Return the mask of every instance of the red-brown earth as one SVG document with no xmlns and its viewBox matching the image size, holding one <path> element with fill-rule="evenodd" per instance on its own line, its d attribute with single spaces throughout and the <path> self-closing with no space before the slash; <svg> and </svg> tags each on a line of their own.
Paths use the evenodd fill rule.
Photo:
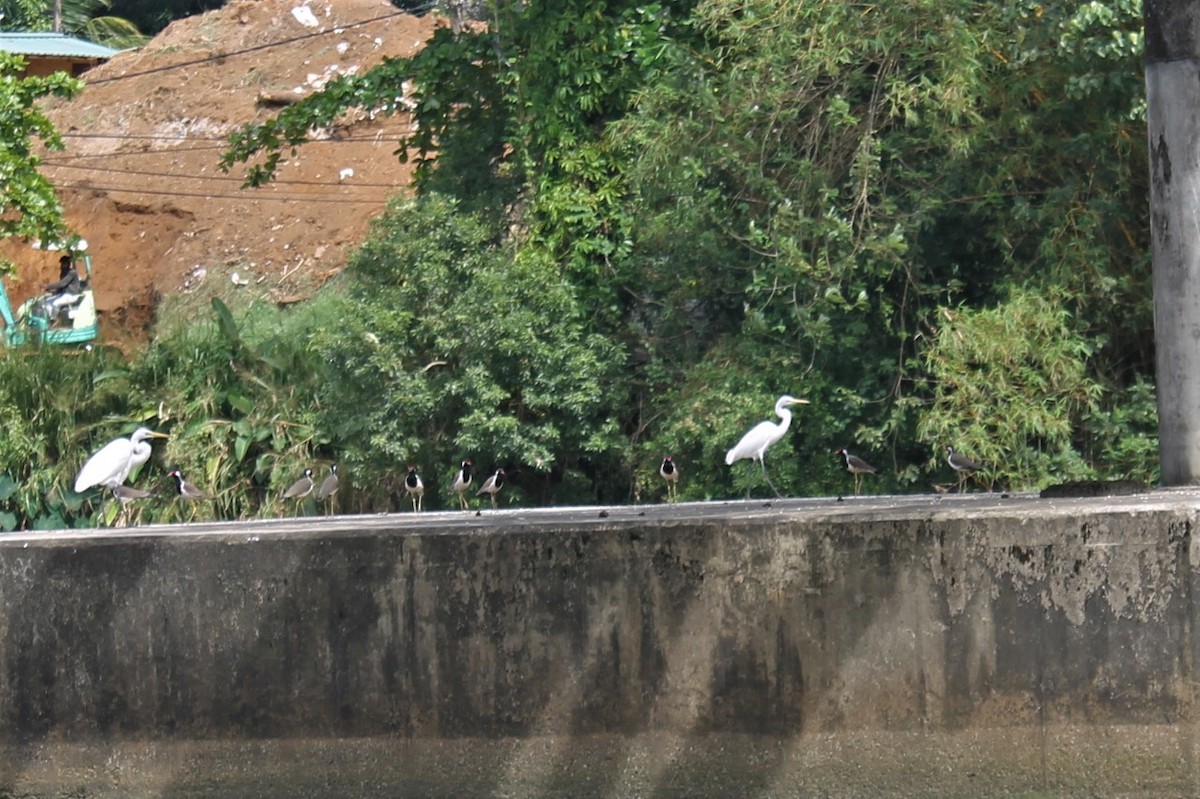
<svg viewBox="0 0 1200 799">
<path fill-rule="evenodd" d="M 364 71 L 387 57 L 412 55 L 431 36 L 437 21 L 404 14 L 384 0 L 339 0 L 331 3 L 296 0 L 235 0 L 219 10 L 177 21 L 143 47 L 122 53 L 84 74 L 86 88 L 75 100 L 50 102 L 47 112 L 65 138 L 66 151 L 46 153 L 42 172 L 56 185 L 73 228 L 89 241 L 103 341 L 120 346 L 141 343 L 149 336 L 162 298 L 173 292 L 193 291 L 208 281 L 248 281 L 242 289 L 283 304 L 301 299 L 342 268 L 351 249 L 363 239 L 370 219 L 410 180 L 410 169 L 393 154 L 412 122 L 407 115 L 352 114 L 285 159 L 274 185 L 243 190 L 240 173 L 223 174 L 218 167 L 228 133 L 245 123 L 264 120 L 279 109 L 271 101 L 306 95 L 335 75 Z M 21 242 L 4 241 L 0 253 L 17 263 L 17 274 L 6 279 L 17 303 L 57 276 L 57 258 Z"/>
</svg>

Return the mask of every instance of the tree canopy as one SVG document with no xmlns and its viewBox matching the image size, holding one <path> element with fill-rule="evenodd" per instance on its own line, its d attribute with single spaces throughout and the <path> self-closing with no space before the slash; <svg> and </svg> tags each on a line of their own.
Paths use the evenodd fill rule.
<svg viewBox="0 0 1200 799">
<path fill-rule="evenodd" d="M 136 46 L 144 42 L 146 38 L 133 21 L 120 16 L 104 13 L 112 8 L 113 0 L 58 0 L 60 31 L 117 48 Z M 55 0 L 0 0 L 0 29 L 16 31 L 47 31 L 55 29 Z"/>
<path fill-rule="evenodd" d="M 66 237 L 66 225 L 61 204 L 52 185 L 38 170 L 40 159 L 35 153 L 35 144 L 53 150 L 63 148 L 61 136 L 40 108 L 39 101 L 47 97 L 73 97 L 81 88 L 81 82 L 60 72 L 44 77 L 21 77 L 24 60 L 7 53 L 0 53 L 0 187 L 0 237 L 17 236 L 28 240 L 61 241 Z"/>
<path fill-rule="evenodd" d="M 637 472 L 666 450 L 700 465 L 684 493 L 706 497 L 727 491 L 716 453 L 787 390 L 814 398 L 813 409 L 802 413 L 792 478 L 813 492 L 837 486 L 837 463 L 822 455 L 844 443 L 894 464 L 891 488 L 919 486 L 950 440 L 1005 462 L 992 479 L 1022 487 L 1110 472 L 1093 419 L 1129 402 L 1144 403 L 1151 369 L 1140 7 L 1131 0 L 1085 3 L 911 2 L 877 5 L 773 0 L 606 4 L 581 1 L 497 6 L 484 27 L 440 31 L 422 53 L 341 83 L 232 138 L 226 166 L 249 161 L 248 181 L 270 180 L 276 157 L 353 104 L 402 110 L 388 99 L 403 80 L 413 81 L 417 131 L 397 152 L 419 161 L 421 194 L 459 196 L 463 213 L 493 213 L 506 221 L 509 258 L 550 258 L 591 312 L 591 324 L 624 353 L 628 394 L 618 410 Z M 1148 460 L 1130 469 L 1141 478 L 1153 473 Z M 988 350 L 963 351 L 965 334 Z M 1006 422 L 1007 435 L 976 420 Z M 1142 426 L 1122 433 L 1144 438 L 1154 431 Z"/>
<path fill-rule="evenodd" d="M 786 392 L 808 398 L 790 435 L 772 451 L 774 481 L 795 495 L 841 493 L 852 483 L 833 451 L 844 446 L 881 467 L 869 490 L 920 491 L 951 478 L 943 456 L 948 444 L 986 463 L 982 485 L 1018 490 L 1081 478 L 1156 479 L 1141 6 L 1131 0 L 1077 3 L 912 0 L 866 5 L 830 0 L 671 0 L 655 3 L 535 0 L 491 6 L 479 24 L 445 24 L 418 54 L 329 82 L 324 90 L 232 135 L 223 164 L 253 184 L 270 180 L 280 160 L 350 108 L 414 116 L 412 133 L 397 143 L 397 157 L 417 163 L 416 195 L 393 201 L 343 275 L 293 321 L 251 308 L 217 313 L 212 327 L 165 331 L 139 363 L 143 408 L 170 373 L 173 419 L 194 445 L 174 452 L 231 492 L 223 514 L 264 513 L 296 454 L 346 462 L 361 474 L 400 472 L 405 461 L 449 473 L 463 456 L 512 470 L 512 502 L 640 501 L 661 495 L 657 464 L 668 453 L 681 465 L 683 498 L 733 497 L 757 482 L 751 470 L 725 467 L 721 455 Z M 364 508 L 386 506 L 396 487 L 383 478 L 353 494 Z"/>
</svg>

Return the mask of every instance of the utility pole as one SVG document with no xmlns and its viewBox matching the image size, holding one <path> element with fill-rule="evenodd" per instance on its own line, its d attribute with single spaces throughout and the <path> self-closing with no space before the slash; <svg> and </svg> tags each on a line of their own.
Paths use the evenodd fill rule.
<svg viewBox="0 0 1200 799">
<path fill-rule="evenodd" d="M 62 30 L 62 0 L 54 0 L 53 5 L 53 31 L 60 34 Z"/>
<path fill-rule="evenodd" d="M 1150 171 L 1150 201 L 1161 480 L 1163 487 L 1200 484 L 1200 114 L 1200 38 L 1195 34 L 1200 20 L 1200 0 L 1144 0 L 1145 60 Z"/>
</svg>

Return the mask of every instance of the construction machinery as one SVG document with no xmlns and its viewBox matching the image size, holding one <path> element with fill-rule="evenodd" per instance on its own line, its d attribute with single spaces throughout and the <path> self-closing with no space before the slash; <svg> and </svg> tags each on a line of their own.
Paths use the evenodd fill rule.
<svg viewBox="0 0 1200 799">
<path fill-rule="evenodd" d="M 94 296 L 91 284 L 93 273 L 92 263 L 86 240 L 79 239 L 66 246 L 51 244 L 38 248 L 50 251 L 61 250 L 73 257 L 83 287 L 76 300 L 51 312 L 47 294 L 38 294 L 24 302 L 14 311 L 4 284 L 0 280 L 0 320 L 3 324 L 3 342 L 8 348 L 18 347 L 28 343 L 64 345 L 88 345 L 98 337 L 98 324 Z"/>
</svg>

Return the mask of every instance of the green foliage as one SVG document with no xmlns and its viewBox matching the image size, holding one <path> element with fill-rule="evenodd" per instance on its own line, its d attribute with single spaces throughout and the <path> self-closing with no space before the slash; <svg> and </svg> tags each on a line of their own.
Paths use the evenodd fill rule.
<svg viewBox="0 0 1200 799">
<path fill-rule="evenodd" d="M 707 358 L 704 347 L 734 335 L 744 342 L 738 348 L 778 376 L 778 363 L 794 363 L 810 385 L 826 387 L 837 413 L 825 429 L 841 441 L 820 443 L 823 453 L 838 446 L 910 449 L 911 422 L 894 423 L 891 444 L 878 432 L 891 422 L 890 409 L 904 404 L 914 332 L 933 307 L 914 245 L 922 240 L 930 212 L 942 202 L 932 176 L 960 161 L 981 114 L 983 79 L 990 54 L 986 10 L 968 2 L 945 5 L 917 38 L 909 35 L 922 8 L 908 4 L 875 5 L 868 10 L 838 2 L 796 4 L 768 1 L 749 3 L 707 2 L 693 19 L 701 44 L 674 49 L 667 78 L 646 86 L 637 97 L 637 112 L 612 129 L 633 154 L 631 171 L 640 222 L 634 255 L 643 306 L 635 315 L 651 357 L 647 393 L 654 398 L 671 396 L 659 383 L 690 382 L 692 365 Z"/>
<path fill-rule="evenodd" d="M 1137 373 L 1152 374 L 1152 326 L 1145 105 L 1141 58 L 1141 4 L 1130 0 L 1102 3 L 1044 5 L 1031 2 L 1009 6 L 1000 23 L 1011 32 L 996 78 L 988 82 L 988 124 L 979 129 L 969 160 L 946 183 L 968 199 L 937 229 L 949 254 L 981 261 L 996 271 L 970 277 L 1000 288 L 992 298 L 1003 295 L 1006 285 L 1038 285 L 1057 292 L 1074 312 L 1084 334 L 1096 344 L 1091 368 L 1104 379 L 1123 386 Z M 970 300 L 986 296 L 969 286 L 963 297 Z"/>
<path fill-rule="evenodd" d="M 0 437 L 0 529 L 42 529 L 85 524 L 88 512 L 80 497 L 71 490 L 75 473 L 86 458 L 86 448 L 96 430 L 114 430 L 112 414 L 123 409 L 121 400 L 94 382 L 109 369 L 109 357 L 99 350 L 89 353 L 72 353 L 53 347 L 0 352 L 0 423 L 5 434 Z"/>
<path fill-rule="evenodd" d="M 134 23 L 121 17 L 103 14 L 113 6 L 113 0 L 60 0 L 61 31 L 117 48 L 138 46 L 146 40 Z M 47 31 L 53 29 L 53 3 L 49 0 L 0 0 L 0 11 L 4 16 L 0 23 L 0 29 L 22 31 Z"/>
<path fill-rule="evenodd" d="M 151 487 L 169 495 L 173 484 L 163 476 L 172 467 L 180 468 L 189 480 L 214 497 L 212 503 L 141 505 L 137 519 L 169 521 L 184 518 L 243 518 L 282 512 L 278 494 L 307 467 L 312 465 L 320 445 L 315 399 L 320 361 L 306 344 L 311 318 L 290 314 L 260 303 L 251 304 L 237 314 L 217 298 L 212 299 L 212 320 L 163 328 L 148 350 L 132 364 L 127 377 L 133 404 L 160 409 L 158 425 L 170 434 L 164 459 L 155 467 Z"/>
<path fill-rule="evenodd" d="M 619 323 L 633 219 L 627 214 L 623 150 L 604 139 L 605 126 L 627 112 L 633 92 L 659 74 L 667 36 L 679 14 L 692 6 L 691 0 L 675 3 L 604 2 L 597 0 L 493 5 L 488 27 L 458 31 L 443 27 L 413 58 L 392 60 L 361 75 L 334 80 L 321 92 L 286 109 L 273 119 L 243 127 L 232 135 L 221 165 L 226 170 L 247 162 L 247 183 L 256 185 L 272 179 L 285 149 L 293 151 L 316 129 L 333 123 L 346 108 L 359 107 L 390 114 L 407 107 L 400 99 L 409 80 L 414 131 L 400 142 L 397 155 L 416 160 L 419 189 L 454 196 L 467 213 L 514 214 L 520 221 L 523 244 L 564 265 L 572 282 L 596 302 L 596 312 L 610 328 Z"/>
<path fill-rule="evenodd" d="M 110 11 L 115 15 L 127 19 L 138 28 L 150 35 L 156 34 L 168 25 L 171 21 L 221 7 L 225 4 L 225 0 L 111 0 Z"/>
<path fill-rule="evenodd" d="M 81 82 L 62 73 L 44 77 L 18 77 L 23 65 L 21 58 L 0 52 L 0 187 L 0 238 L 15 236 L 46 241 L 64 241 L 68 233 L 63 217 L 63 210 L 51 183 L 37 171 L 40 160 L 34 153 L 34 140 L 49 151 L 63 149 L 61 137 L 40 108 L 39 101 L 47 97 L 71 98 L 82 88 Z M 7 271 L 8 264 L 0 262 L 0 273 Z"/>
<path fill-rule="evenodd" d="M 392 203 L 342 277 L 299 309 L 283 310 L 236 296 L 170 298 L 153 344 L 126 364 L 102 353 L 6 355 L 0 367 L 0 529 L 114 522 L 113 501 L 67 490 L 88 452 L 145 422 L 172 435 L 134 482 L 167 493 L 166 468 L 176 465 L 216 499 L 189 507 L 167 499 L 136 505 L 134 521 L 265 516 L 294 512 L 278 495 L 304 468 L 339 461 L 346 479 L 342 510 L 382 510 L 397 506 L 404 464 L 412 462 L 426 476 L 430 507 L 451 505 L 445 489 L 460 458 L 472 457 L 482 475 L 503 464 L 513 477 L 501 500 L 529 504 L 659 498 L 658 461 L 671 453 L 683 469 L 682 497 L 696 499 L 768 493 L 752 463 L 725 467 L 723 454 L 787 392 L 813 400 L 767 457 L 772 477 L 789 495 L 845 493 L 852 483 L 832 451 L 843 445 L 884 468 L 867 490 L 913 490 L 946 476 L 943 451 L 948 442 L 985 462 L 984 483 L 1019 489 L 1088 476 L 1157 479 L 1139 5 L 1131 0 L 1070 4 L 905 2 L 859 6 L 832 1 L 720 0 L 650 4 L 572 0 L 493 6 L 487 27 L 439 30 L 420 54 L 329 83 L 326 90 L 234 135 L 223 165 L 248 164 L 248 182 L 269 180 L 282 154 L 353 107 L 412 113 L 417 124 L 396 153 L 416 160 L 419 197 Z M 68 78 L 15 80 L 15 62 L 2 55 L 0 176 L 6 181 L 0 234 L 50 239 L 66 235 L 55 195 L 37 174 L 34 143 L 60 145 L 37 101 L 79 90 Z"/>
<path fill-rule="evenodd" d="M 925 331 L 939 327 L 938 306 L 980 307 L 996 303 L 1022 284 L 1042 287 L 1074 314 L 1079 361 L 1101 390 L 1150 371 L 1144 156 L 1136 3 L 1070 6 L 900 3 L 864 8 L 840 3 L 713 2 L 699 6 L 693 20 L 703 39 L 669 57 L 671 71 L 638 94 L 637 111 L 613 130 L 635 155 L 631 172 L 640 223 L 632 260 L 640 264 L 637 329 L 649 352 L 647 406 L 657 414 L 663 385 L 704 374 L 705 347 L 735 335 L 749 351 L 769 341 L 776 356 L 806 363 L 812 384 L 834 386 L 838 416 L 829 422 L 852 450 L 886 451 L 900 466 L 900 484 L 921 483 L 918 462 L 938 469 L 916 432 L 937 409 L 925 395 L 927 362 L 915 350 Z M 1074 413 L 1067 438 L 1086 438 Z"/>
<path fill-rule="evenodd" d="M 800 358 L 731 339 L 709 350 L 706 359 L 689 370 L 688 381 L 671 388 L 661 399 L 662 417 L 651 420 L 652 435 L 639 447 L 635 476 L 639 495 L 653 499 L 664 491 L 656 471 L 663 455 L 672 455 L 681 468 L 680 498 L 704 501 L 745 495 L 748 488 L 757 496 L 773 496 L 756 463 L 741 461 L 728 468 L 724 462 L 725 453 L 749 429 L 766 418 L 779 422 L 772 412 L 777 398 L 784 393 L 811 400 L 812 405 L 793 408 L 794 419 L 787 436 L 769 450 L 766 459 L 772 481 L 787 495 L 798 496 L 816 492 L 832 478 L 831 459 L 826 462 L 812 454 L 831 450 L 827 387 L 814 378 Z"/>
<path fill-rule="evenodd" d="M 1016 292 L 1007 302 L 993 309 L 942 311 L 943 323 L 924 356 L 934 386 L 932 407 L 922 418 L 918 434 L 936 450 L 935 462 L 949 444 L 987 465 L 986 482 L 1018 490 L 1040 488 L 1053 481 L 1081 479 L 1094 476 L 1073 442 L 1085 416 L 1094 410 L 1101 390 L 1086 369 L 1090 346 L 1072 329 L 1070 314 L 1055 301 L 1030 292 Z"/>
<path fill-rule="evenodd" d="M 551 491 L 562 502 L 561 482 L 574 492 L 597 492 L 580 478 L 589 461 L 613 457 L 620 446 L 610 408 L 620 405 L 614 372 L 619 351 L 585 329 L 582 309 L 554 264 L 538 258 L 516 258 L 495 243 L 495 235 L 480 219 L 461 213 L 453 202 L 434 195 L 418 201 L 395 201 L 374 225 L 369 239 L 349 265 L 354 279 L 343 328 L 320 336 L 316 343 L 328 358 L 330 379 L 326 387 L 326 430 L 345 447 L 347 460 L 377 474 L 390 474 L 406 462 L 420 466 L 430 486 L 428 503 L 449 505 L 444 477 L 466 456 L 474 459 L 480 472 L 504 465 L 512 474 L 512 494 L 547 501 Z"/>
<path fill-rule="evenodd" d="M 47 30 L 51 28 L 52 21 L 46 13 L 48 6 L 46 0 L 0 0 L 0 14 L 4 15 L 0 23 L 0 29 L 7 30 L 25 30 L 30 31 Z"/>
<path fill-rule="evenodd" d="M 1102 478 L 1135 480 L 1150 485 L 1156 485 L 1159 481 L 1158 422 L 1155 389 L 1149 381 L 1140 380 L 1126 391 L 1112 392 L 1105 396 L 1103 405 L 1089 414 L 1086 423 L 1090 456 Z"/>
</svg>

